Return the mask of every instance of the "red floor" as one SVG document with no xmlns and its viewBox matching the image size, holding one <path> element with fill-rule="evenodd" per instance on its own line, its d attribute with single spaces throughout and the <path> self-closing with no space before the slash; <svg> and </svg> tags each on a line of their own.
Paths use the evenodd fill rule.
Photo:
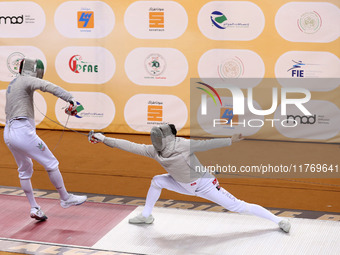
<svg viewBox="0 0 340 255">
<path fill-rule="evenodd" d="M 87 202 L 81 205 L 63 209 L 59 204 L 59 200 L 42 198 L 37 198 L 37 202 L 48 217 L 48 220 L 44 222 L 39 222 L 29 217 L 30 207 L 26 197 L 4 195 L 0 195 L 0 237 L 4 238 L 21 239 L 43 242 L 85 246 L 89 247 L 93 245 L 109 231 L 130 214 L 137 206 L 108 204 L 100 203 Z"/>
</svg>

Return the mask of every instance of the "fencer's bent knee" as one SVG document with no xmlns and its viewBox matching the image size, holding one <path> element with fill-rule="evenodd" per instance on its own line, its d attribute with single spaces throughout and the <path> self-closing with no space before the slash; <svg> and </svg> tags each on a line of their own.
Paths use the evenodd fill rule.
<svg viewBox="0 0 340 255">
<path fill-rule="evenodd" d="M 26 161 L 25 163 L 18 168 L 19 175 L 19 179 L 23 180 L 28 179 L 30 179 L 32 177 L 33 173 L 33 163 L 30 161 Z"/>
<path fill-rule="evenodd" d="M 44 164 L 44 167 L 47 172 L 51 172 L 59 170 L 59 161 L 57 159 L 53 159 L 55 160 L 51 160 L 50 162 Z"/>
<path fill-rule="evenodd" d="M 162 175 L 156 175 L 158 176 L 154 176 L 151 182 L 151 185 L 156 188 L 158 189 L 162 189 L 163 188 L 161 182 L 162 184 Z"/>
<path fill-rule="evenodd" d="M 59 170 L 58 166 L 57 168 L 51 169 L 46 169 L 47 172 L 50 173 L 57 171 L 59 171 Z"/>
</svg>

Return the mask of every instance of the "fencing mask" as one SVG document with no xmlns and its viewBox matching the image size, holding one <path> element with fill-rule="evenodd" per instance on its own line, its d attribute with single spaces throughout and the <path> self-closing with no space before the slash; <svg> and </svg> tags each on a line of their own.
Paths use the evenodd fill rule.
<svg viewBox="0 0 340 255">
<path fill-rule="evenodd" d="M 39 59 L 33 59 L 25 58 L 21 61 L 19 69 L 19 74 L 20 74 L 24 76 L 29 76 L 36 77 L 42 79 L 44 74 L 44 66 L 43 62 Z"/>
<path fill-rule="evenodd" d="M 175 137 L 177 131 L 174 125 L 172 124 L 165 124 L 167 125 L 163 125 L 155 127 L 152 128 L 150 133 L 151 137 L 152 143 L 155 149 L 159 152 L 163 151 L 167 145 L 169 139 L 166 138 L 169 137 Z"/>
</svg>

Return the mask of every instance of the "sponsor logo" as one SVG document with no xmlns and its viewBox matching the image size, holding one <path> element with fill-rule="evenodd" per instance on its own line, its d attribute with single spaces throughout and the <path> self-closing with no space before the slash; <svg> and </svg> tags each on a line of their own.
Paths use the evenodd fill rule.
<svg viewBox="0 0 340 255">
<path fill-rule="evenodd" d="M 181 51 L 171 48 L 143 48 L 137 48 L 131 51 L 126 58 L 125 63 L 125 71 L 129 79 L 137 85 L 150 86 L 175 86 L 182 82 L 188 74 L 188 63 L 186 58 Z"/>
<path fill-rule="evenodd" d="M 238 115 L 234 115 L 232 106 L 230 107 L 221 107 L 220 112 L 220 119 L 223 120 L 223 119 L 226 120 L 225 126 L 231 123 L 232 120 L 233 122 L 237 123 L 233 125 L 237 125 L 238 121 Z"/>
<path fill-rule="evenodd" d="M 102 112 L 90 112 L 84 111 L 78 114 L 77 115 L 78 118 L 102 118 L 104 117 L 104 113 Z"/>
<path fill-rule="evenodd" d="M 249 28 L 250 23 L 234 22 L 228 22 L 228 19 L 222 12 L 218 11 L 213 11 L 210 16 L 213 26 L 217 27 L 218 29 L 241 28 Z"/>
<path fill-rule="evenodd" d="M 31 24 L 35 23 L 35 18 L 28 14 L 21 14 L 23 15 L 15 16 L 0 16 L 0 25 L 19 25 L 24 23 L 27 24 Z"/>
<path fill-rule="evenodd" d="M 11 76 L 16 76 L 19 72 L 19 67 L 21 60 L 26 56 L 23 53 L 19 52 L 14 52 L 10 54 L 7 59 L 7 66 L 9 71 L 14 75 Z"/>
<path fill-rule="evenodd" d="M 311 12 L 309 12 L 303 13 L 297 22 L 299 29 L 303 32 L 307 34 L 313 34 L 317 32 L 321 28 L 322 22 L 321 16 L 315 11 Z"/>
<path fill-rule="evenodd" d="M 107 36 L 113 30 L 115 23 L 115 16 L 112 9 L 108 4 L 103 1 L 65 1 L 56 9 L 54 18 L 55 22 L 55 26 L 60 34 L 66 37 L 71 38 L 102 38 Z"/>
<path fill-rule="evenodd" d="M 291 73 L 291 77 L 298 78 L 315 78 L 319 77 L 322 72 L 321 69 L 319 70 L 313 68 L 313 66 L 317 66 L 320 64 L 307 64 L 300 60 L 298 61 L 292 60 L 293 62 L 293 66 L 286 71 Z"/>
<path fill-rule="evenodd" d="M 244 74 L 244 65 L 242 61 L 239 57 L 234 57 L 225 61 L 221 64 L 218 67 L 218 71 L 219 77 L 223 79 L 232 78 L 239 78 L 240 76 Z"/>
<path fill-rule="evenodd" d="M 77 73 L 98 73 L 98 65 L 94 64 L 91 64 L 88 62 L 83 61 L 83 60 L 82 56 L 78 55 L 74 55 L 70 58 L 69 63 L 69 68 L 70 68 L 72 72 Z"/>
<path fill-rule="evenodd" d="M 291 76 L 294 77 L 304 77 L 304 70 L 297 70 L 300 69 L 304 66 L 307 65 L 301 61 L 296 61 L 292 60 L 294 63 L 292 67 L 287 70 L 287 72 L 291 72 Z"/>
<path fill-rule="evenodd" d="M 147 57 L 144 62 L 146 71 L 151 75 L 153 76 L 149 77 L 144 77 L 146 78 L 159 79 L 166 79 L 166 77 L 160 75 L 164 72 L 164 71 L 166 67 L 166 62 L 162 55 L 154 53 L 147 56 Z"/>
<path fill-rule="evenodd" d="M 155 101 L 149 101 L 147 107 L 147 124 L 158 124 L 163 121 L 163 102 Z"/>
<path fill-rule="evenodd" d="M 36 147 L 41 151 L 45 151 L 46 147 L 45 146 L 41 141 Z"/>
<path fill-rule="evenodd" d="M 306 125 L 321 124 L 325 125 L 330 124 L 330 118 L 327 117 L 323 115 L 317 115 L 315 114 L 310 116 L 302 115 L 287 115 L 286 123 L 288 123 L 291 121 L 295 122 L 299 124 Z"/>
<path fill-rule="evenodd" d="M 182 5 L 175 1 L 135 1 L 130 5 L 129 5 L 124 15 L 124 24 L 128 32 L 133 36 L 140 39 L 176 39 L 184 33 L 188 24 L 188 15 Z"/>
<path fill-rule="evenodd" d="M 229 83 L 231 79 L 238 79 L 232 82 L 237 85 L 238 87 L 244 89 L 257 86 L 261 81 L 264 76 L 265 70 L 265 66 L 261 57 L 255 52 L 248 50 L 213 49 L 204 53 L 200 58 L 198 64 L 198 73 L 203 82 L 213 85 Z M 239 79 L 237 78 L 250 78 L 248 79 Z M 217 79 L 210 79 L 215 78 Z"/>
<path fill-rule="evenodd" d="M 189 185 L 193 186 L 197 184 L 196 182 L 192 183 Z"/>
<path fill-rule="evenodd" d="M 22 24 L 24 21 L 24 15 L 20 15 L 22 16 L 0 16 L 0 24 Z"/>
<path fill-rule="evenodd" d="M 177 130 L 180 130 L 185 124 L 188 118 L 188 112 L 187 108 L 185 104 L 182 100 L 177 97 L 172 95 L 156 94 L 137 94 L 130 98 L 127 102 L 124 109 L 124 116 L 127 124 L 133 129 L 137 131 L 146 132 L 150 132 L 151 128 L 155 125 L 160 125 L 164 124 L 173 123 L 176 125 Z M 176 108 L 176 114 L 173 114 L 174 105 Z"/>
<path fill-rule="evenodd" d="M 78 118 L 70 118 L 69 120 L 65 119 L 65 115 L 63 110 L 62 110 L 65 104 L 64 100 L 58 99 L 55 108 L 55 113 L 57 118 L 59 122 L 63 125 L 67 124 L 67 127 L 71 128 L 84 129 L 92 129 L 97 130 L 105 128 L 110 125 L 113 120 L 115 116 L 115 107 L 114 103 L 110 97 L 103 93 L 97 92 L 88 92 L 70 91 L 76 99 L 77 98 L 80 102 L 87 102 L 83 104 L 85 109 L 80 105 L 78 105 L 77 110 L 81 111 L 77 113 Z"/>
<path fill-rule="evenodd" d="M 149 10 L 149 31 L 164 31 L 164 8 L 152 8 L 152 6 Z"/>
<path fill-rule="evenodd" d="M 79 11 L 77 12 L 78 28 L 85 28 L 89 29 L 90 28 L 94 28 L 94 12 L 92 11 Z"/>
<path fill-rule="evenodd" d="M 45 26 L 46 22 L 46 17 L 44 11 L 41 6 L 36 3 L 32 1 L 0 1 L 0 26 L 1 30 L 0 35 L 1 38 L 30 38 L 38 36 L 43 30 Z"/>
<path fill-rule="evenodd" d="M 213 25 L 220 29 L 225 29 L 226 27 L 227 19 L 225 15 L 221 12 L 217 11 L 213 11 L 215 12 L 212 12 L 210 17 Z"/>
</svg>

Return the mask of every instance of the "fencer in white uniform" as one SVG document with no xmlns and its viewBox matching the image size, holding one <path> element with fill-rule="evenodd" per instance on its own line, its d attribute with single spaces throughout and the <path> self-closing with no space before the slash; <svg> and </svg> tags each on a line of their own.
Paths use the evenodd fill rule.
<svg viewBox="0 0 340 255">
<path fill-rule="evenodd" d="M 106 145 L 114 148 L 118 148 L 130 152 L 152 158 L 159 162 L 168 173 L 154 176 L 146 198 L 145 206 L 141 214 L 129 220 L 130 224 L 150 224 L 155 220 L 151 214 L 152 210 L 160 195 L 163 188 L 179 193 L 189 195 L 198 196 L 216 203 L 230 211 L 249 214 L 268 219 L 279 225 L 283 231 L 289 232 L 290 228 L 290 222 L 286 219 L 276 216 L 266 209 L 258 205 L 245 202 L 236 198 L 226 190 L 220 186 L 216 178 L 210 172 L 196 171 L 194 169 L 204 169 L 194 153 L 197 152 L 228 146 L 243 139 L 240 134 L 233 135 L 232 138 L 224 138 L 201 140 L 188 139 L 176 137 L 177 132 L 175 126 L 171 124 L 151 128 L 151 135 L 152 145 L 138 144 L 126 140 L 107 137 L 100 133 L 94 133 L 92 130 L 89 134 L 89 141 L 93 143 L 102 142 Z"/>
<path fill-rule="evenodd" d="M 30 213 L 30 217 L 39 220 L 46 220 L 47 217 L 41 209 L 34 196 L 31 182 L 31 178 L 33 173 L 33 167 L 32 158 L 44 167 L 48 174 L 50 180 L 60 194 L 60 204 L 63 208 L 67 208 L 73 205 L 79 205 L 86 201 L 87 197 L 70 194 L 66 190 L 63 179 L 58 167 L 59 163 L 42 139 L 36 133 L 36 129 L 34 119 L 33 95 L 35 90 L 39 90 L 50 93 L 62 99 L 70 104 L 66 113 L 70 115 L 75 115 L 77 106 L 76 101 L 71 94 L 60 87 L 49 82 L 42 80 L 44 72 L 44 66 L 41 60 L 25 58 L 20 62 L 19 75 L 10 82 L 6 92 L 6 104 L 5 108 L 6 116 L 6 123 L 4 131 L 4 141 L 12 153 L 18 166 L 19 177 L 21 186 L 31 206 Z"/>
</svg>

